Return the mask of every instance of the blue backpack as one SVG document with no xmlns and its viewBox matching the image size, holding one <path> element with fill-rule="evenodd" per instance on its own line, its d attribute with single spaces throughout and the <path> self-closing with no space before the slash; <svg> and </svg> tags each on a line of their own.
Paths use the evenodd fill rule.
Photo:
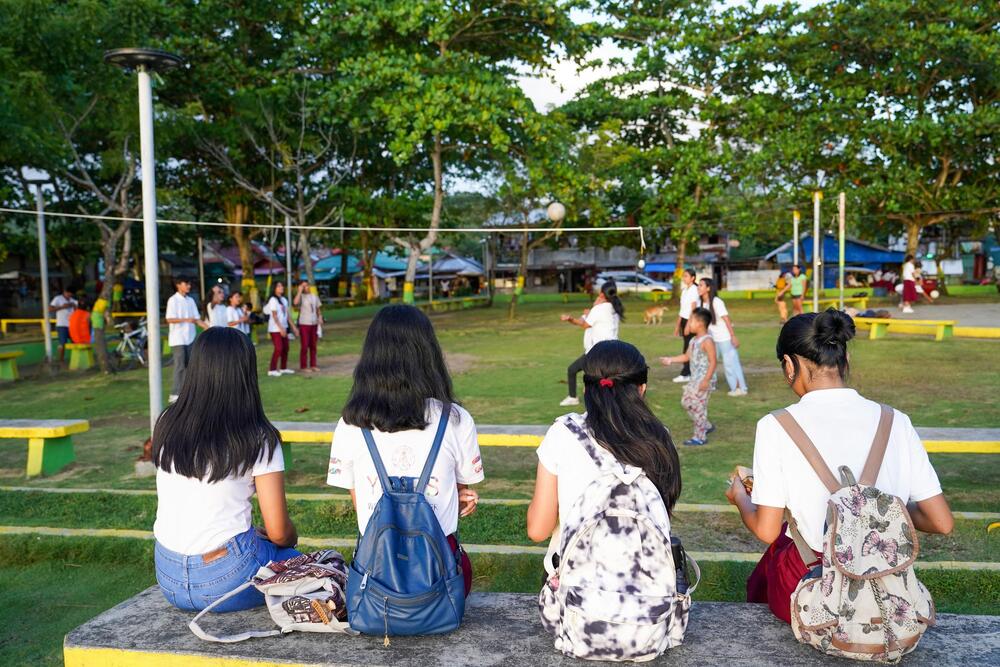
<svg viewBox="0 0 1000 667">
<path fill-rule="evenodd" d="M 365 634 L 385 634 L 385 645 L 389 646 L 389 636 L 423 635 L 449 632 L 459 627 L 465 608 L 465 589 L 459 554 L 453 552 L 434 512 L 424 494 L 440 449 L 451 409 L 451 403 L 445 403 L 431 449 L 419 480 L 409 477 L 388 477 L 370 429 L 363 429 L 363 434 L 380 480 L 383 495 L 375 507 L 364 533 L 359 539 L 348 576 L 348 614 L 351 628 Z"/>
</svg>

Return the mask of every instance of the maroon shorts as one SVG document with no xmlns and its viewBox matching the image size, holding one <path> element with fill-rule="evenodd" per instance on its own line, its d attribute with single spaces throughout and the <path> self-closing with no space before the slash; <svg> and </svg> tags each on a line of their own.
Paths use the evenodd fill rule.
<svg viewBox="0 0 1000 667">
<path fill-rule="evenodd" d="M 820 558 L 820 554 L 816 554 L 817 560 L 807 566 L 803 562 L 793 540 L 786 535 L 787 524 L 784 524 L 778 538 L 768 548 L 747 581 L 747 601 L 753 603 L 767 603 L 775 616 L 790 624 L 790 597 L 801 579 Z"/>
<path fill-rule="evenodd" d="M 460 560 L 459 564 L 463 573 L 465 592 L 467 598 L 471 590 L 472 582 L 472 566 L 468 554 L 462 549 L 460 553 Z M 454 534 L 447 537 L 450 546 L 453 551 L 458 551 L 460 547 L 459 542 Z"/>
</svg>

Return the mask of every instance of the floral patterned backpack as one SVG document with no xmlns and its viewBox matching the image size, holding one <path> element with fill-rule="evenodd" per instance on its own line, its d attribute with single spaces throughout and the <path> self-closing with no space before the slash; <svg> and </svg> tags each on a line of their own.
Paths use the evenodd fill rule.
<svg viewBox="0 0 1000 667">
<path fill-rule="evenodd" d="M 701 575 L 696 562 L 686 555 L 695 580 L 689 588 L 678 592 L 677 569 L 671 545 L 669 515 L 659 492 L 642 469 L 618 462 L 607 450 L 592 441 L 583 417 L 574 413 L 561 418 L 600 469 L 600 474 L 574 504 L 561 531 L 558 568 L 546 558 L 547 579 L 538 597 L 543 626 L 555 636 L 554 648 L 567 655 L 583 659 L 617 661 L 648 661 L 683 641 L 693 594 Z"/>
<path fill-rule="evenodd" d="M 883 405 L 879 423 L 870 452 L 858 482 L 846 465 L 839 468 L 841 482 L 837 481 L 806 434 L 788 413 L 782 410 L 773 414 L 798 447 L 831 494 L 828 508 L 821 564 L 803 578 L 791 596 L 791 623 L 796 638 L 827 654 L 864 661 L 896 662 L 915 648 L 927 627 L 934 624 L 935 610 L 930 594 L 916 576 L 913 565 L 918 553 L 917 534 L 904 502 L 900 498 L 883 492 L 874 486 L 886 451 L 894 415 L 893 408 Z M 791 531 L 801 554 L 805 542 L 791 520 Z M 802 562 L 810 562 L 815 558 L 810 550 Z"/>
</svg>

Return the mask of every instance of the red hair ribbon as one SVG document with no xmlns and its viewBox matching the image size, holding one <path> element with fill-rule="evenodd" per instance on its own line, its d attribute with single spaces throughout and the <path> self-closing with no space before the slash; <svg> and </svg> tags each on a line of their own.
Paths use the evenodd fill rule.
<svg viewBox="0 0 1000 667">
<path fill-rule="evenodd" d="M 601 378 L 599 382 L 600 386 L 604 388 L 610 388 L 614 386 L 614 381 L 609 378 Z"/>
</svg>

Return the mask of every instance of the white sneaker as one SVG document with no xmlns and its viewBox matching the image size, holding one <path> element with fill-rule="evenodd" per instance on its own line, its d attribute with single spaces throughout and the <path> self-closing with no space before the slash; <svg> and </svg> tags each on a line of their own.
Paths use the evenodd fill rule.
<svg viewBox="0 0 1000 667">
<path fill-rule="evenodd" d="M 690 376 L 681 375 L 679 375 L 671 380 L 675 383 L 686 383 L 690 381 Z"/>
<path fill-rule="evenodd" d="M 915 312 L 912 307 L 907 306 L 902 309 L 902 312 L 905 313 L 911 314 Z"/>
<path fill-rule="evenodd" d="M 572 406 L 576 406 L 580 404 L 579 398 L 568 396 L 562 400 L 559 405 L 563 407 Z"/>
<path fill-rule="evenodd" d="M 169 394 L 168 402 L 170 403 L 174 403 L 178 400 L 179 396 L 175 394 L 171 394 L 170 396 Z"/>
<path fill-rule="evenodd" d="M 285 368 L 287 369 L 282 369 L 278 372 L 281 374 L 293 374 L 296 372 L 292 369 L 291 369 Z"/>
<path fill-rule="evenodd" d="M 279 370 L 268 371 L 268 376 L 274 377 L 278 377 L 282 375 L 282 374 Z"/>
<path fill-rule="evenodd" d="M 733 397 L 737 397 L 746 396 L 748 393 L 747 389 L 742 387 L 729 391 L 727 395 Z"/>
</svg>

